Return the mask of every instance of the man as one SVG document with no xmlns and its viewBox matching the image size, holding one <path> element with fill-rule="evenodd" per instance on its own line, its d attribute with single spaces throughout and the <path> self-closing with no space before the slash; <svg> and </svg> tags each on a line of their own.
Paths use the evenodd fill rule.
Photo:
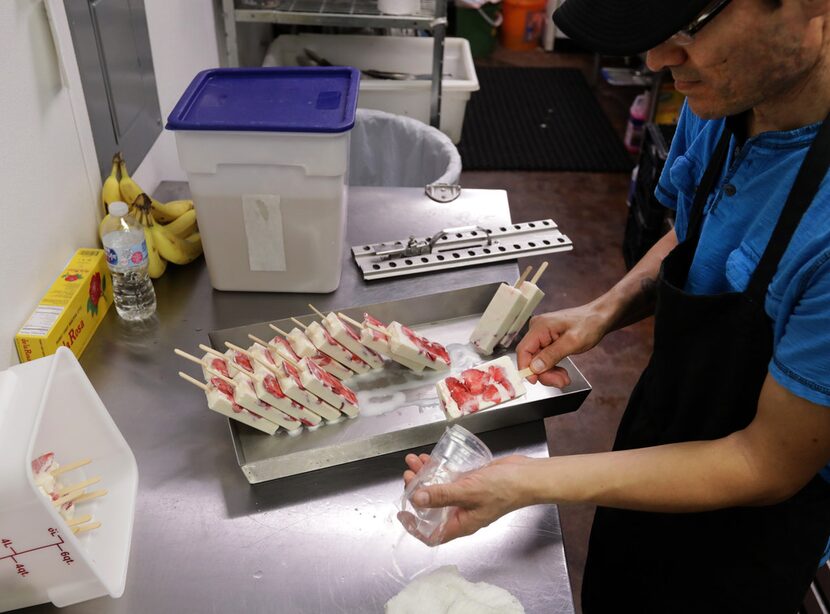
<svg viewBox="0 0 830 614">
<path fill-rule="evenodd" d="M 560 28 L 582 44 L 605 53 L 632 54 L 648 50 L 647 63 L 652 70 L 669 69 L 687 101 L 656 195 L 663 204 L 676 210 L 676 224 L 616 286 L 590 304 L 536 317 L 517 349 L 519 367 L 531 366 L 541 383 L 562 388 L 569 383 L 567 373 L 556 365 L 562 358 L 591 349 L 609 332 L 654 313 L 655 319 L 654 355 L 632 394 L 612 452 L 550 459 L 505 458 L 454 483 L 419 490 L 414 501 L 427 507 L 458 506 L 443 540 L 468 535 L 515 508 L 536 503 L 596 502 L 597 506 L 581 596 L 585 612 L 796 612 L 830 538 L 830 180 L 827 176 L 830 150 L 830 0 L 568 0 L 554 15 Z M 409 454 L 407 482 L 424 461 Z"/>
</svg>

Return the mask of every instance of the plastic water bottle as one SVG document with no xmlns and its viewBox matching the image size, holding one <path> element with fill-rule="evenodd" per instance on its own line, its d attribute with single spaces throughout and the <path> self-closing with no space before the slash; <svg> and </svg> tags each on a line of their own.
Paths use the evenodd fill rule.
<svg viewBox="0 0 830 614">
<path fill-rule="evenodd" d="M 109 205 L 109 215 L 103 224 L 101 234 L 108 265 L 112 274 L 114 301 L 117 312 L 123 319 L 132 321 L 148 319 L 156 312 L 156 298 L 152 282 L 148 274 L 148 252 L 143 229 L 128 212 L 128 206 L 122 202 L 114 202 Z"/>
<path fill-rule="evenodd" d="M 641 145 L 649 108 L 650 98 L 649 92 L 645 92 L 636 97 L 630 108 L 630 113 L 625 135 L 624 140 L 624 145 L 628 151 L 635 154 L 639 152 Z"/>
</svg>

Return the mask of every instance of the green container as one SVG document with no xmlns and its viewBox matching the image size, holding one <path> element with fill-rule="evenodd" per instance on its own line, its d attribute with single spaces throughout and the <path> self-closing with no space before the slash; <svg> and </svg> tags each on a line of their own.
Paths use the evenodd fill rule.
<svg viewBox="0 0 830 614">
<path fill-rule="evenodd" d="M 486 3 L 480 9 L 470 8 L 455 5 L 456 17 L 455 24 L 457 36 L 467 39 L 470 44 L 472 56 L 477 59 L 489 56 L 494 50 L 498 35 L 498 26 L 501 22 L 500 4 Z"/>
</svg>

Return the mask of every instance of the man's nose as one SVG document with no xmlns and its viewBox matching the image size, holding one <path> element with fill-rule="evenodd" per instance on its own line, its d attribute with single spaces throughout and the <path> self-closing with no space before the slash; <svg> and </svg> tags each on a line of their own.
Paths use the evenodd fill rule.
<svg viewBox="0 0 830 614">
<path fill-rule="evenodd" d="M 667 68 L 671 68 L 682 65 L 688 57 L 685 50 L 681 46 L 676 44 L 670 39 L 647 51 L 646 62 L 649 69 L 655 73 Z"/>
</svg>

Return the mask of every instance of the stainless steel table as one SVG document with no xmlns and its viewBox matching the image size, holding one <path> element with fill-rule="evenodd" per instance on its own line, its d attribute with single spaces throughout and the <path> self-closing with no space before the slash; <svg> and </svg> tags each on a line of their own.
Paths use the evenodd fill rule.
<svg viewBox="0 0 830 614">
<path fill-rule="evenodd" d="M 60 610 L 67 613 L 312 612 L 377 612 L 419 572 L 442 564 L 455 564 L 469 581 L 487 581 L 509 590 L 520 599 L 528 612 L 571 613 L 573 608 L 556 507 L 539 505 L 508 515 L 475 535 L 431 550 L 406 534 L 394 518 L 402 490 L 403 454 L 392 454 L 250 487 L 236 463 L 226 420 L 206 410 L 202 394 L 177 378 L 176 371 L 184 366 L 171 350 L 175 347 L 193 350 L 212 330 L 307 312 L 308 295 L 227 293 L 212 291 L 202 262 L 186 267 L 173 267 L 157 282 L 158 318 L 143 326 L 125 324 L 111 310 L 80 362 L 137 457 L 140 481 L 126 591 L 121 599 L 102 598 Z M 516 278 L 515 263 L 470 268 L 366 284 L 348 257 L 348 246 L 472 223 L 497 224 L 509 221 L 507 198 L 503 191 L 467 190 L 453 204 L 435 204 L 416 189 L 351 188 L 343 281 L 335 294 L 313 296 L 314 303 L 327 310 Z M 546 457 L 544 424 L 537 422 L 484 434 L 483 438 L 498 455 L 514 452 Z M 26 611 L 52 611 L 46 604 Z M 167 185 L 168 195 L 183 187 Z"/>
</svg>

